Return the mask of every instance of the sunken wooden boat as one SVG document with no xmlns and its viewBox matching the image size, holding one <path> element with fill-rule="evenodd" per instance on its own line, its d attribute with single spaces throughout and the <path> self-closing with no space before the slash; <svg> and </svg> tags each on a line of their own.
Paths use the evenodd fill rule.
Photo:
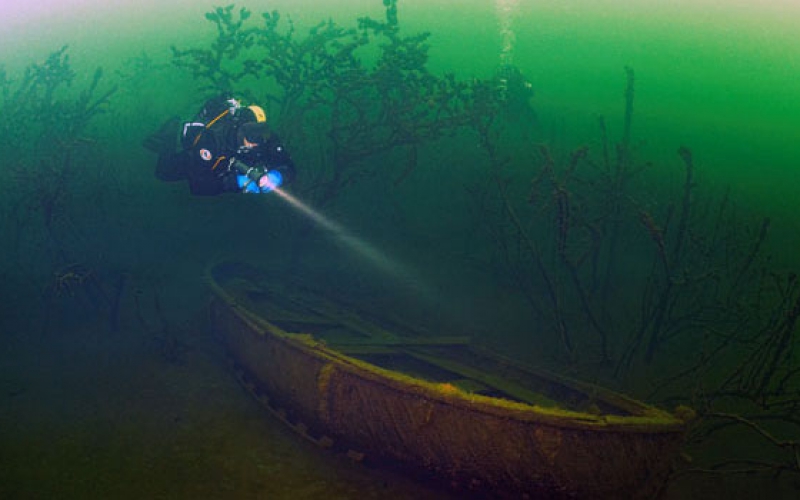
<svg viewBox="0 0 800 500">
<path fill-rule="evenodd" d="M 303 436 L 323 446 L 330 446 L 369 461 L 405 467 L 442 480 L 443 484 L 500 498 L 653 498 L 668 476 L 671 465 L 681 446 L 686 423 L 670 413 L 606 389 L 532 369 L 472 345 L 467 338 L 426 335 L 305 290 L 273 285 L 263 271 L 243 263 L 225 262 L 210 267 L 207 275 L 212 290 L 211 323 L 229 352 L 241 380 L 266 406 Z"/>
</svg>

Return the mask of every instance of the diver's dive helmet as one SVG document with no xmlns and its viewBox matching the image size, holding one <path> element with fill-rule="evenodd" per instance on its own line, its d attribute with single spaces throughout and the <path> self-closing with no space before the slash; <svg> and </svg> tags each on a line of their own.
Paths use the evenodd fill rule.
<svg viewBox="0 0 800 500">
<path fill-rule="evenodd" d="M 245 115 L 252 115 L 252 121 L 259 123 L 266 122 L 266 114 L 264 110 L 259 106 L 255 105 L 251 105 L 239 111 Z"/>
</svg>

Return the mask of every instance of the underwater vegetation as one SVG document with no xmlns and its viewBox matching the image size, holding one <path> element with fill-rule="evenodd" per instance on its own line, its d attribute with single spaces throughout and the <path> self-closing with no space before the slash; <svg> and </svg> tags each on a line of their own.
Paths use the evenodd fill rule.
<svg viewBox="0 0 800 500">
<path fill-rule="evenodd" d="M 113 309 L 113 298 L 100 281 L 91 263 L 85 261 L 84 247 L 90 235 L 76 222 L 81 216 L 76 208 L 84 204 L 76 199 L 100 202 L 102 194 L 92 188 L 96 181 L 85 167 L 89 163 L 102 160 L 98 138 L 90 128 L 97 117 L 108 112 L 117 87 L 105 84 L 103 68 L 97 68 L 84 88 L 76 91 L 70 87 L 78 76 L 71 66 L 67 45 L 49 55 L 44 62 L 30 64 L 18 79 L 13 79 L 0 67 L 0 113 L 7 118 L 0 126 L 0 149 L 11 153 L 4 165 L 7 182 L 3 183 L 2 190 L 4 276 L 11 276 L 22 270 L 42 283 L 39 289 L 44 310 L 59 311 L 57 305 L 95 312 L 99 309 Z M 45 331 L 59 313 L 45 314 Z"/>
<path fill-rule="evenodd" d="M 258 79 L 260 88 L 267 84 L 268 92 L 250 96 L 273 106 L 272 114 L 288 143 L 317 144 L 316 177 L 306 189 L 313 193 L 316 206 L 323 207 L 334 201 L 347 186 L 372 173 L 380 165 L 369 161 L 389 152 L 404 152 L 404 166 L 396 169 L 391 181 L 398 185 L 417 167 L 419 148 L 469 127 L 486 108 L 503 103 L 493 81 L 460 81 L 451 74 L 435 75 L 427 69 L 430 32 L 404 36 L 398 22 L 396 1 L 386 0 L 386 20 L 360 18 L 354 27 L 340 27 L 330 20 L 319 23 L 301 37 L 290 20 L 286 20 L 277 12 L 263 13 L 261 26 L 246 24 L 252 16 L 245 7 L 236 12 L 233 5 L 208 13 L 205 18 L 216 26 L 219 37 L 206 49 L 172 49 L 175 65 L 187 69 L 211 94 L 241 87 L 248 76 Z M 492 103 L 488 101 L 490 92 L 496 95 Z"/>
<path fill-rule="evenodd" d="M 0 128 L 0 144 L 4 151 L 19 151 L 7 165 L 13 183 L 7 184 L 4 196 L 14 213 L 12 256 L 19 252 L 26 228 L 33 226 L 41 229 L 45 237 L 44 243 L 53 260 L 66 264 L 74 258 L 65 247 L 63 230 L 67 222 L 68 197 L 78 189 L 72 184 L 80 182 L 84 176 L 75 174 L 90 153 L 95 139 L 87 134 L 90 123 L 100 114 L 105 113 L 116 88 L 112 87 L 102 92 L 99 88 L 104 75 L 101 67 L 96 70 L 89 85 L 75 95 L 68 90 L 76 76 L 71 66 L 66 45 L 50 55 L 43 63 L 30 65 L 19 80 L 11 80 L 4 70 L 0 72 L 1 112 L 8 117 L 24 117 L 22 123 L 15 120 L 4 120 Z"/>
<path fill-rule="evenodd" d="M 770 219 L 750 220 L 741 215 L 727 191 L 720 197 L 699 191 L 691 149 L 678 147 L 682 178 L 675 192 L 662 192 L 642 182 L 647 172 L 656 166 L 639 159 L 631 141 L 634 97 L 634 71 L 626 67 L 625 109 L 622 139 L 612 145 L 603 118 L 598 121 L 599 147 L 581 146 L 570 152 L 555 152 L 543 144 L 526 153 L 529 171 L 525 190 L 518 189 L 520 173 L 509 172 L 510 158 L 499 155 L 498 136 L 489 126 L 477 128 L 497 185 L 493 194 L 475 195 L 488 237 L 494 242 L 497 271 L 525 297 L 535 319 L 560 347 L 563 366 L 583 375 L 621 381 L 624 388 L 644 384 L 648 400 L 667 405 L 681 404 L 695 409 L 700 417 L 689 436 L 687 447 L 707 445 L 733 426 L 758 436 L 768 448 L 776 448 L 782 458 L 730 457 L 705 465 L 693 464 L 679 469 L 678 475 L 693 473 L 731 474 L 800 472 L 800 441 L 777 435 L 796 436 L 800 422 L 800 369 L 794 345 L 800 306 L 800 286 L 795 272 L 773 268 L 765 251 Z"/>
<path fill-rule="evenodd" d="M 229 5 L 205 14 L 218 35 L 202 47 L 172 47 L 172 65 L 195 79 L 198 91 L 208 96 L 232 90 L 269 107 L 270 119 L 292 149 L 305 151 L 307 167 L 296 188 L 318 208 L 334 206 L 357 183 L 380 176 L 389 186 L 400 186 L 426 164 L 423 157 L 431 147 L 452 147 L 465 137 L 480 144 L 484 157 L 475 158 L 476 168 L 490 177 L 491 185 L 471 186 L 472 214 L 481 225 L 494 274 L 528 303 L 534 333 L 554 349 L 563 371 L 629 388 L 648 401 L 671 407 L 684 404 L 698 413 L 685 447 L 694 460 L 676 465 L 674 478 L 695 474 L 800 474 L 800 362 L 796 348 L 800 298 L 797 272 L 775 267 L 767 251 L 771 220 L 742 212 L 729 192 L 716 193 L 701 185 L 691 148 L 677 145 L 672 186 L 654 185 L 651 175 L 660 167 L 641 157 L 634 136 L 635 70 L 625 67 L 624 112 L 621 137 L 614 141 L 603 118 L 597 122 L 597 141 L 565 150 L 534 140 L 532 128 L 519 140 L 519 127 L 534 127 L 533 89 L 520 70 L 509 65 L 487 80 L 434 74 L 428 68 L 431 33 L 404 33 L 396 0 L 384 0 L 385 19 L 359 18 L 349 27 L 327 20 L 300 34 L 291 20 L 272 10 L 254 18 L 250 10 Z M 0 121 L 0 148 L 17 152 L 0 189 L 4 281 L 32 278 L 34 300 L 71 307 L 79 300 L 84 310 L 118 319 L 125 278 L 102 268 L 102 259 L 90 250 L 102 231 L 86 226 L 81 214 L 105 212 L 110 202 L 104 170 L 76 172 L 80 164 L 107 162 L 100 133 L 93 127 L 101 116 L 119 113 L 113 106 L 120 90 L 153 63 L 144 53 L 116 75 L 116 85 L 99 69 L 78 89 L 66 46 L 14 79 L 0 69 L 0 114 L 24 118 L 22 127 L 16 120 Z M 167 358 L 178 362 L 185 350 L 155 294 L 152 318 L 143 317 L 144 306 L 135 305 L 140 324 L 158 340 Z M 721 457 L 708 450 L 735 431 L 759 443 Z"/>
</svg>

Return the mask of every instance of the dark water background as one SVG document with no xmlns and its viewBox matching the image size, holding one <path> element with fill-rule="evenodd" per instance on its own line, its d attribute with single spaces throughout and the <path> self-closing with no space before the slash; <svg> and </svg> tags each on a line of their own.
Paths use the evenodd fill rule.
<svg viewBox="0 0 800 500">
<path fill-rule="evenodd" d="M 269 416 L 235 383 L 204 319 L 208 295 L 201 278 L 209 261 L 233 257 L 257 262 L 425 324 L 472 334 L 483 343 L 526 361 L 606 384 L 670 408 L 681 402 L 708 412 L 779 416 L 778 424 L 765 428 L 777 439 L 796 442 L 800 433 L 790 414 L 798 406 L 796 328 L 790 323 L 798 295 L 797 143 L 800 138 L 796 9 L 788 5 L 759 10 L 738 4 L 643 2 L 634 7 L 615 2 L 402 2 L 398 3 L 402 33 L 432 32 L 427 68 L 434 76 L 453 71 L 458 81 L 492 80 L 501 62 L 513 62 L 531 83 L 534 95 L 499 111 L 498 155 L 491 157 L 470 128 L 418 146 L 416 168 L 408 170 L 408 150 L 399 147 L 364 159 L 350 171 L 359 174 L 329 202 L 319 203 L 319 183 L 331 172 L 325 133 L 308 124 L 303 135 L 281 120 L 277 103 L 265 104 L 271 121 L 287 139 L 300 173 L 291 191 L 347 230 L 356 240 L 310 226 L 304 217 L 275 196 L 192 198 L 183 184 L 160 184 L 152 175 L 154 156 L 140 146 L 142 139 L 172 114 L 190 118 L 207 95 L 188 71 L 174 66 L 170 48 L 210 47 L 217 32 L 203 16 L 214 4 L 142 3 L 121 12 L 101 4 L 51 5 L 46 12 L 11 10 L 0 57 L 9 78 L 2 104 L 3 183 L 0 189 L 0 498 L 447 498 L 446 493 L 402 476 L 372 469 L 305 444 Z M 737 457 L 767 467 L 767 473 L 681 476 L 667 494 L 670 498 L 754 498 L 768 490 L 772 498 L 796 498 L 800 487 L 792 446 L 781 447 L 740 425 L 686 448 L 702 467 Z M 611 152 L 622 143 L 635 159 L 629 166 L 653 165 L 617 191 L 633 202 L 622 214 L 615 251 L 604 246 L 597 259 L 615 264 L 604 304 L 596 287 L 591 308 L 608 324 L 611 360 L 605 360 L 571 280 L 570 263 L 587 273 L 591 223 L 608 211 L 610 192 L 597 175 L 604 145 L 598 118 L 605 119 Z M 295 21 L 299 38 L 323 18 L 351 28 L 359 16 L 385 19 L 381 1 L 249 3 L 255 18 L 275 7 Z M 624 374 L 613 373 L 644 310 L 641 299 L 661 294 L 674 304 L 673 324 L 652 361 L 640 349 Z M 686 170 L 677 148 L 691 147 L 694 161 L 688 253 L 671 263 L 669 280 L 661 274 L 654 227 L 667 228 L 666 250 L 674 249 Z M 509 199 L 548 268 L 573 336 L 574 352 L 569 353 L 553 325 L 553 305 L 523 237 L 502 207 Z M 52 61 L 75 72 L 70 85 L 59 85 L 53 100 L 35 90 L 13 99 L 28 67 L 40 68 L 66 43 L 70 46 Z M 672 387 L 653 393 L 661 376 L 680 373 L 716 346 L 727 331 L 736 338 L 722 356 Z M 75 113 L 99 66 L 104 70 L 92 98 L 116 89 L 86 123 Z M 624 143 L 626 67 L 636 71 L 631 141 Z M 567 169 L 570 152 L 586 144 L 596 165 Z M 259 99 L 273 86 L 246 78 L 239 87 Z M 556 164 L 554 177 L 542 177 L 541 145 L 546 145 Z M 559 218 L 559 193 L 568 193 L 570 221 L 565 227 Z M 747 396 L 732 403 L 710 394 L 722 387 Z M 739 365 L 753 377 L 722 386 Z M 364 259 L 362 242 L 380 250 L 377 259 Z M 769 217 L 769 237 L 759 245 L 764 217 Z M 774 481 L 770 464 L 780 464 L 786 471 Z M 754 351 L 777 362 L 752 362 Z M 756 400 L 774 405 L 754 410 Z M 499 192 L 497 176 L 509 181 Z M 753 388 L 767 374 L 767 386 Z"/>
</svg>

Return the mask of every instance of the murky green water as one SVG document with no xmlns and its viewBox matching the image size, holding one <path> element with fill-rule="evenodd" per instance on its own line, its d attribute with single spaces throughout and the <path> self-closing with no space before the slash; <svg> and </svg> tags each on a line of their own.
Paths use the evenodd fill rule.
<svg viewBox="0 0 800 500">
<path fill-rule="evenodd" d="M 346 95 L 361 104 L 367 131 L 394 130 L 381 136 L 351 134 L 351 143 L 334 141 L 357 129 L 360 121 L 331 113 L 333 100 L 313 110 L 308 98 L 287 97 L 275 81 L 246 76 L 233 89 L 262 104 L 294 156 L 300 176 L 289 190 L 343 230 L 320 228 L 275 196 L 192 198 L 183 183 L 161 184 L 152 175 L 155 156 L 140 146 L 143 138 L 173 114 L 189 120 L 208 94 L 205 79 L 175 65 L 171 49 L 211 48 L 219 32 L 205 16 L 216 2 L 60 2 L 0 6 L 1 117 L 0 256 L 0 498 L 445 498 L 443 491 L 313 449 L 279 426 L 233 382 L 202 319 L 208 295 L 200 279 L 207 262 L 230 257 L 245 259 L 378 305 L 431 328 L 458 328 L 485 344 L 525 361 L 609 385 L 668 407 L 685 402 L 709 414 L 735 413 L 750 424 L 687 448 L 701 465 L 742 459 L 733 469 L 759 469 L 761 473 L 682 479 L 669 492 L 669 498 L 751 498 L 768 487 L 774 498 L 794 498 L 800 490 L 795 448 L 775 446 L 765 435 L 796 444 L 800 431 L 790 415 L 800 408 L 797 338 L 800 223 L 798 208 L 800 121 L 800 8 L 792 2 L 693 1 L 398 0 L 400 35 L 430 32 L 425 48 L 406 44 L 407 52 L 428 57 L 388 66 L 407 72 L 373 74 L 365 88 L 413 89 L 390 108 L 368 91 Z M 386 22 L 384 2 L 377 0 L 243 2 L 254 13 L 244 25 L 257 26 L 264 11 L 280 10 L 283 35 L 292 21 L 298 42 L 322 19 L 353 30 L 362 16 Z M 456 125 L 430 113 L 454 94 L 425 94 L 425 85 L 404 87 L 416 67 L 446 89 L 445 73 L 465 89 L 490 88 L 489 105 Z M 376 33 L 354 63 L 369 69 L 391 40 Z M 114 89 L 84 124 L 76 109 Z M 340 75 L 318 80 L 309 72 L 296 81 L 344 85 Z M 629 133 L 626 141 L 626 88 L 633 91 Z M 50 63 L 75 73 L 59 74 L 45 62 L 65 44 L 69 47 Z M 691 149 L 691 168 L 678 153 L 679 146 Z M 346 148 L 354 143 L 376 148 L 368 154 Z M 584 146 L 586 154 L 570 167 L 570 155 Z M 671 374 L 680 382 L 653 392 Z M 26 88 L 26 67 L 38 86 Z M 784 471 L 777 482 L 763 469 Z M 420 114 L 410 120 L 401 103 Z M 233 67 L 250 56 L 230 56 Z M 104 72 L 90 93 L 97 67 Z"/>
</svg>

